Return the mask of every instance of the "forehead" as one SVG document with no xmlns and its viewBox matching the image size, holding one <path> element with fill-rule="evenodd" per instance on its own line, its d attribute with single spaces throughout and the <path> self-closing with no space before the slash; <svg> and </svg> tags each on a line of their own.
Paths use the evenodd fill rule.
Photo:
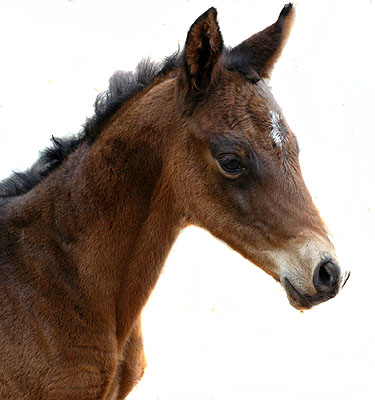
<svg viewBox="0 0 375 400">
<path fill-rule="evenodd" d="M 195 134 L 199 132 L 207 139 L 214 136 L 231 132 L 237 137 L 242 137 L 254 144 L 258 144 L 262 147 L 271 148 L 278 148 L 283 151 L 288 140 L 289 132 L 281 110 L 273 96 L 270 88 L 264 80 L 252 83 L 242 75 L 230 72 L 226 74 L 224 78 L 218 82 L 217 89 L 203 102 L 194 115 L 194 119 L 197 126 Z"/>
<path fill-rule="evenodd" d="M 229 120 L 233 121 L 235 125 L 239 124 L 242 127 L 243 120 L 247 126 L 251 126 L 259 135 L 267 142 L 273 142 L 277 147 L 282 148 L 284 144 L 288 141 L 288 128 L 283 116 L 282 111 L 272 95 L 270 87 L 262 79 L 255 83 L 246 82 L 242 86 L 242 90 L 235 90 L 235 98 L 232 111 L 230 105 L 227 105 L 227 112 L 230 117 Z"/>
<path fill-rule="evenodd" d="M 281 118 L 282 114 L 281 110 L 279 106 L 272 95 L 270 87 L 262 80 L 261 80 L 254 84 L 251 84 L 249 97 L 247 99 L 247 104 L 248 110 L 250 114 L 256 122 L 260 123 L 273 124 L 276 120 Z"/>
<path fill-rule="evenodd" d="M 259 100 L 263 101 L 265 103 L 271 108 L 273 109 L 277 108 L 278 109 L 279 107 L 274 98 L 271 92 L 271 90 L 264 80 L 259 80 L 259 81 L 252 85 L 256 94 L 259 98 Z"/>
<path fill-rule="evenodd" d="M 261 127 L 271 138 L 276 146 L 282 148 L 284 143 L 288 142 L 288 129 L 284 119 L 280 108 L 276 102 L 272 94 L 270 89 L 262 79 L 254 85 L 259 100 L 250 102 L 250 109 L 252 114 L 258 117 L 254 119 L 259 119 L 264 121 Z"/>
</svg>

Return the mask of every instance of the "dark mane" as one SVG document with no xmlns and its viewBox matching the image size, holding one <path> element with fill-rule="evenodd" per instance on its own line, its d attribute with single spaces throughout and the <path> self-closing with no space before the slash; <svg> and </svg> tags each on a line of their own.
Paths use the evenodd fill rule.
<svg viewBox="0 0 375 400">
<path fill-rule="evenodd" d="M 68 138 L 56 138 L 52 136 L 52 145 L 41 152 L 38 160 L 27 170 L 23 172 L 16 171 L 9 177 L 0 182 L 0 198 L 7 198 L 21 195 L 28 192 L 38 184 L 53 171 L 57 169 L 71 153 L 75 151 L 79 145 L 85 142 L 92 144 L 102 131 L 105 124 L 108 120 L 126 101 L 146 87 L 153 83 L 155 79 L 165 76 L 175 68 L 179 64 L 180 52 L 178 51 L 160 63 L 153 62 L 149 59 L 143 59 L 137 66 L 134 72 L 116 71 L 109 80 L 109 86 L 108 90 L 99 94 L 96 99 L 94 106 L 94 115 L 85 122 L 82 129 L 78 134 Z"/>
</svg>

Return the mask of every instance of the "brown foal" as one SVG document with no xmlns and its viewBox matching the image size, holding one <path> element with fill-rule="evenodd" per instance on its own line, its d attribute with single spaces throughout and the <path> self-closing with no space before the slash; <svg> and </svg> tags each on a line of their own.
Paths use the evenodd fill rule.
<svg viewBox="0 0 375 400">
<path fill-rule="evenodd" d="M 95 116 L 88 120 L 82 132 L 71 139 L 53 139 L 53 144 L 27 172 L 15 174 L 0 184 L 0 399 L 59 399 L 69 400 L 124 399 L 142 376 L 145 364 L 140 319 L 141 312 L 157 281 L 166 258 L 180 230 L 190 223 L 205 228 L 284 285 L 291 304 L 298 309 L 307 309 L 336 295 L 348 278 L 339 267 L 325 227 L 305 185 L 300 170 L 297 141 L 272 95 L 266 81 L 286 42 L 294 16 L 293 5 L 287 4 L 275 23 L 231 49 L 224 47 L 215 9 L 211 8 L 197 19 L 189 30 L 183 51 L 158 65 L 143 60 L 135 73 L 117 73 L 111 78 L 109 91 L 98 97 Z"/>
</svg>

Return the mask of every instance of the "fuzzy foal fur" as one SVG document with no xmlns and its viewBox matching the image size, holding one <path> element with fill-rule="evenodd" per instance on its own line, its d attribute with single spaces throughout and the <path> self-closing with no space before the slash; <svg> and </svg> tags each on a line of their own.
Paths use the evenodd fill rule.
<svg viewBox="0 0 375 400">
<path fill-rule="evenodd" d="M 262 78 L 267 77 L 282 49 L 291 25 L 294 8 L 287 4 L 276 23 L 231 50 L 224 48 L 214 9 L 208 10 L 191 26 L 183 53 L 171 57 L 161 66 L 144 61 L 135 74 L 116 73 L 111 79 L 109 91 L 97 99 L 95 116 L 87 122 L 83 132 L 73 139 L 54 139 L 53 147 L 45 151 L 29 171 L 15 174 L 0 185 L 0 399 L 63 399 L 68 400 L 123 399 L 142 376 L 145 365 L 140 318 L 141 312 L 157 281 L 168 253 L 180 230 L 191 223 L 206 228 L 279 280 L 269 261 L 252 248 L 279 248 L 306 228 L 324 237 L 325 229 L 305 187 L 299 170 L 296 140 L 292 132 L 284 152 L 274 146 L 269 136 L 268 95 L 262 95 Z M 243 165 L 240 177 L 222 169 L 236 167 L 235 160 L 223 161 L 222 154 L 235 153 Z"/>
</svg>

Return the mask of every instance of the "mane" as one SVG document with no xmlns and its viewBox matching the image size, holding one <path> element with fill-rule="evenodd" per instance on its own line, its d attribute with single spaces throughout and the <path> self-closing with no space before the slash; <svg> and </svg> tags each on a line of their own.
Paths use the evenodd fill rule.
<svg viewBox="0 0 375 400">
<path fill-rule="evenodd" d="M 157 78 L 161 78 L 166 76 L 178 66 L 180 61 L 180 50 L 168 57 L 161 63 L 152 62 L 149 58 L 141 60 L 134 72 L 116 71 L 109 80 L 109 87 L 107 91 L 103 92 L 98 95 L 94 104 L 94 114 L 91 118 L 87 119 L 81 131 L 72 137 L 64 138 L 51 137 L 52 145 L 41 151 L 39 158 L 30 168 L 23 172 L 18 171 L 14 171 L 11 176 L 0 182 L 0 198 L 8 198 L 18 196 L 26 193 L 36 186 L 47 176 L 53 171 L 59 168 L 66 158 L 72 153 L 83 143 L 92 144 L 101 133 L 107 121 L 122 105 L 136 94 L 152 84 Z"/>
</svg>

